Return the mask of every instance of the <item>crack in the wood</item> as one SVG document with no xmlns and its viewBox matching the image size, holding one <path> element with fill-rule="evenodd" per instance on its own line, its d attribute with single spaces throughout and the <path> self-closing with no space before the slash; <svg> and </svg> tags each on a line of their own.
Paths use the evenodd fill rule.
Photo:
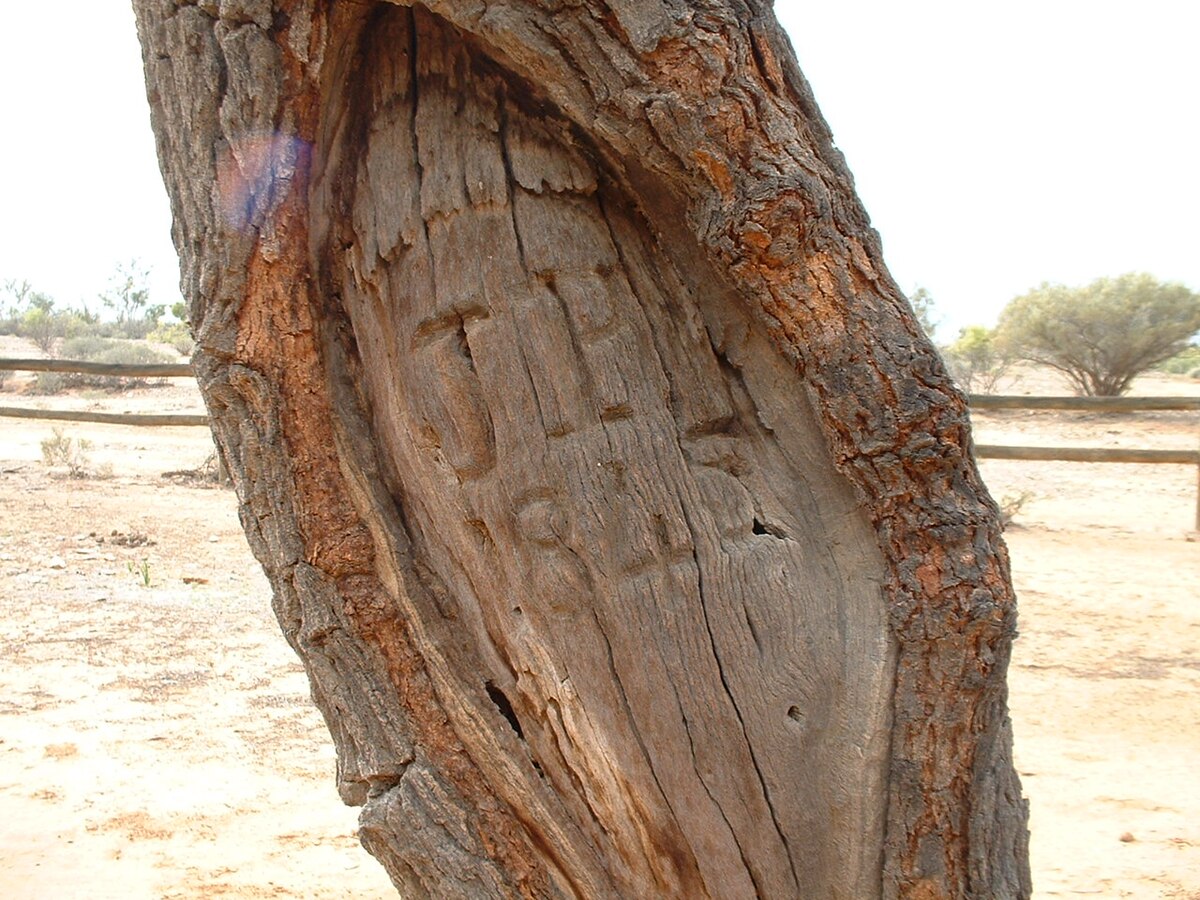
<svg viewBox="0 0 1200 900">
<path fill-rule="evenodd" d="M 773 94 L 778 94 L 782 92 L 782 86 L 777 84 L 766 62 L 765 55 L 761 44 L 765 39 L 753 22 L 748 28 L 749 43 L 754 63 L 764 82 Z"/>
<path fill-rule="evenodd" d="M 522 741 L 526 740 L 523 728 L 512 704 L 505 692 L 501 689 L 491 680 L 486 680 L 484 684 L 487 695 L 499 712 L 507 721 L 515 733 Z"/>
<path fill-rule="evenodd" d="M 541 431 L 549 437 L 560 436 L 570 432 L 569 426 L 556 427 L 555 434 L 551 434 L 546 424 L 546 419 L 541 397 L 522 342 L 518 340 L 513 342 L 516 353 L 516 357 L 529 382 L 531 392 L 537 411 Z M 562 427 L 566 428 L 565 432 Z"/>
<path fill-rule="evenodd" d="M 752 531 L 753 534 L 763 536 L 769 536 L 781 541 L 788 541 L 788 536 L 785 530 L 781 527 L 775 524 L 763 521 L 757 513 L 753 518 Z"/>
<path fill-rule="evenodd" d="M 404 772 L 395 775 L 383 776 L 367 776 L 368 787 L 367 792 L 367 801 L 376 800 L 389 792 L 398 788 L 402 783 Z"/>
<path fill-rule="evenodd" d="M 509 143 L 510 126 L 509 115 L 509 106 L 510 100 L 502 82 L 498 89 L 497 108 L 499 123 L 498 137 L 502 163 L 505 173 L 510 217 L 517 248 L 518 260 L 528 279 L 532 274 L 528 265 L 522 236 L 517 220 L 515 200 L 515 192 L 518 188 L 511 157 Z"/>
<path fill-rule="evenodd" d="M 763 892 L 742 843 L 741 837 L 728 816 L 724 808 L 713 793 L 707 781 L 700 771 L 699 762 L 697 758 L 695 744 L 690 724 L 674 681 L 670 681 L 672 692 L 683 723 L 684 731 L 687 737 L 693 772 L 704 791 L 728 829 L 738 850 L 740 858 L 748 876 L 755 888 L 756 893 L 761 897 Z"/>
<path fill-rule="evenodd" d="M 711 651 L 723 687 L 729 699 L 730 705 L 738 721 L 746 747 L 760 785 L 763 799 L 771 815 L 773 825 L 782 843 L 788 859 L 794 885 L 799 889 L 800 880 L 797 864 L 771 798 L 764 774 L 747 731 L 744 718 L 731 689 L 716 641 L 709 618 L 706 597 L 705 581 L 697 547 L 695 527 L 685 506 L 684 515 L 688 527 L 692 532 L 698 591 L 703 622 L 710 642 Z"/>
<path fill-rule="evenodd" d="M 763 653 L 764 647 L 758 630 L 754 624 L 747 607 L 743 601 L 742 606 L 743 616 L 749 632 L 755 644 L 757 650 L 761 656 Z"/>
<path fill-rule="evenodd" d="M 730 688 L 717 649 L 708 615 L 702 571 L 698 553 L 697 531 L 684 503 L 680 505 L 690 533 L 692 549 L 691 557 L 695 566 L 701 613 L 721 682 L 738 722 L 761 786 L 764 800 L 770 810 L 773 822 L 786 851 L 794 882 L 799 885 L 796 865 L 768 793 L 764 777 L 749 741 L 743 717 Z M 644 300 L 635 289 L 631 278 L 632 270 L 624 248 L 613 225 L 603 190 L 597 190 L 596 201 L 631 294 L 651 333 L 656 333 L 644 308 Z M 683 718 L 697 778 L 728 827 L 747 873 L 759 895 L 764 895 L 737 830 L 733 827 L 724 809 L 714 796 L 696 764 L 694 742 L 681 704 L 680 713 Z M 666 365 L 657 341 L 653 341 L 654 353 L 659 368 L 669 384 L 673 386 L 670 367 Z M 680 459 L 687 461 L 677 424 L 673 430 Z M 756 645 L 758 640 L 751 625 Z M 680 699 L 675 691 L 677 704 Z"/>
<path fill-rule="evenodd" d="M 586 357 L 584 353 L 583 341 L 572 317 L 567 302 L 559 292 L 554 277 L 541 279 L 549 295 L 554 298 L 560 310 L 571 341 L 573 355 L 582 363 L 579 370 L 581 375 L 580 390 L 586 396 L 594 397 L 596 393 L 595 380 L 590 368 L 586 363 Z"/>
<path fill-rule="evenodd" d="M 406 12 L 408 18 L 409 50 L 409 89 L 411 96 L 411 127 L 407 130 L 411 137 L 412 156 L 415 179 L 417 211 L 424 237 L 424 250 L 429 259 L 429 276 L 432 289 L 436 297 L 436 268 L 433 264 L 429 227 L 429 222 L 421 208 L 424 179 L 424 168 L 421 162 L 420 149 L 420 134 L 417 126 L 420 97 L 418 55 L 420 48 L 418 41 L 418 28 L 414 11 L 410 8 Z"/>
<path fill-rule="evenodd" d="M 592 617 L 605 644 L 610 672 L 619 694 L 627 722 L 645 761 L 651 777 L 660 796 L 670 812 L 675 829 L 682 831 L 678 814 L 673 803 L 670 793 L 665 790 L 660 780 L 647 745 L 632 710 L 624 684 L 615 661 L 611 641 L 596 611 L 592 608 Z M 699 867 L 689 842 L 688 849 L 694 863 Z M 670 856 L 664 849 L 664 855 Z"/>
<path fill-rule="evenodd" d="M 653 757 L 641 732 L 616 661 L 611 640 L 602 622 L 595 604 L 586 607 L 604 644 L 608 669 L 620 699 L 622 711 L 660 797 L 669 811 L 674 828 L 681 832 L 680 819 L 673 803 L 670 793 L 666 791 L 652 762 Z M 580 565 L 589 584 L 594 589 L 594 579 L 578 551 L 563 539 L 562 546 Z M 590 494 L 586 484 L 580 483 L 583 494 L 591 504 Z M 689 843 L 688 849 L 694 865 L 698 865 Z M 583 795 L 584 802 L 592 809 L 586 794 Z M 585 705 L 580 711 L 587 717 L 588 711 Z M 593 509 L 593 516 L 599 512 Z"/>
</svg>

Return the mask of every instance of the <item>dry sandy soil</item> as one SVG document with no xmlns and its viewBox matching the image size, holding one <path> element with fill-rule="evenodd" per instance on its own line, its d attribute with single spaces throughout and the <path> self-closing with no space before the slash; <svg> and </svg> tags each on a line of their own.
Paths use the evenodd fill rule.
<svg viewBox="0 0 1200 900">
<path fill-rule="evenodd" d="M 388 897 L 390 883 L 354 838 L 355 812 L 340 805 L 333 787 L 333 755 L 322 722 L 308 700 L 306 680 L 271 618 L 267 584 L 240 535 L 233 492 L 163 472 L 200 468 L 212 447 L 205 430 L 66 425 L 66 436 L 91 440 L 90 468 L 104 477 L 72 478 L 43 462 L 40 443 L 53 436 L 53 423 L 0 418 L 0 896 L 10 898 Z M 1031 805 L 1034 879 L 1037 896 L 1200 898 L 1200 543 L 1192 530 L 1197 486 L 1192 467 L 983 461 L 983 471 L 996 498 L 1025 498 L 1007 535 L 1021 602 L 1021 630 L 1010 680 L 1017 761 Z M 1200 416 L 1186 412 L 1124 416 L 1013 412 L 975 416 L 979 443 L 1195 448 Z M 201 410 L 194 386 L 184 383 L 112 395 L 95 392 L 46 398 L 26 396 L 24 376 L 0 390 L 0 404 L 140 411 Z M 1157 376 L 1141 381 L 1135 393 L 1200 395 L 1200 382 Z M 1044 375 L 1029 374 L 1001 389 L 1028 393 L 1066 393 Z"/>
</svg>

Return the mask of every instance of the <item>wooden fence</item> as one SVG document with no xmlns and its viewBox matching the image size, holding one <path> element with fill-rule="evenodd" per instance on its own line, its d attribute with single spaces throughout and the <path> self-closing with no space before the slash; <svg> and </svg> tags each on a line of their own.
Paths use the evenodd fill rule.
<svg viewBox="0 0 1200 900">
<path fill-rule="evenodd" d="M 1131 448 L 1041 447 L 981 444 L 974 447 L 977 458 L 1040 461 L 1058 461 L 1100 463 L 1177 464 L 1197 466 L 1197 493 L 1194 528 L 1200 532 L 1200 450 L 1170 450 Z M 972 409 L 987 410 L 1062 410 L 1080 412 L 1126 413 L 1150 411 L 1200 411 L 1200 397 L 1036 397 L 1016 395 L 971 395 L 968 400 Z"/>
<path fill-rule="evenodd" d="M 27 371 L 135 378 L 192 377 L 194 372 L 189 364 L 113 364 L 53 359 L 0 359 L 0 371 Z M 0 406 L 0 417 L 7 417 L 137 426 L 208 426 L 207 415 L 187 414 L 134 414 L 32 409 L 27 407 Z"/>
<path fill-rule="evenodd" d="M 976 457 L 997 459 L 1104 463 L 1183 464 L 1197 466 L 1197 498 L 1195 527 L 1200 532 L 1200 450 L 1161 450 L 1149 449 L 1009 446 L 1005 445 L 976 445 Z M 1037 397 L 1014 395 L 971 395 L 969 401 L 971 408 L 982 410 L 1060 410 L 1084 412 L 1125 413 L 1148 411 L 1200 411 L 1200 397 Z M 117 377 L 192 377 L 192 368 L 186 364 L 115 365 L 78 361 L 43 359 L 0 359 L 0 370 L 52 372 Z M 208 416 L 188 414 L 129 414 L 40 410 L 21 407 L 0 406 L 0 417 L 10 417 L 140 426 L 199 426 L 208 424 Z"/>
</svg>

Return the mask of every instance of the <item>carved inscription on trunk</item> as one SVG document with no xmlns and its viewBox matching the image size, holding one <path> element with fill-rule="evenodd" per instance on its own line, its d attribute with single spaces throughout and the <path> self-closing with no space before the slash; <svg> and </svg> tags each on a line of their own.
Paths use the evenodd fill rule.
<svg viewBox="0 0 1200 900">
<path fill-rule="evenodd" d="M 796 374 L 732 298 L 697 293 L 649 228 L 638 197 L 596 150 L 529 89 L 473 54 L 467 41 L 421 9 L 385 8 L 345 48 L 324 96 L 324 132 L 314 152 L 313 251 L 322 288 L 349 322 L 362 378 L 361 396 L 421 579 L 438 599 L 431 666 L 489 709 L 494 734 L 473 744 L 469 721 L 453 722 L 469 753 L 488 754 L 498 741 L 517 758 L 513 781 L 492 787 L 515 806 L 545 783 L 617 880 L 679 896 L 872 896 L 880 891 L 894 655 L 881 596 L 885 564 L 863 514 L 833 466 Z M 387 817 L 387 792 L 370 800 Z"/>
</svg>

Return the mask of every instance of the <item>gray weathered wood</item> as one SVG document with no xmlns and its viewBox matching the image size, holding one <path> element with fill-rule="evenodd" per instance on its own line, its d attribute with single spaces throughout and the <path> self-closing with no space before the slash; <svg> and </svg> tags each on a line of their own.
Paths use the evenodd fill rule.
<svg viewBox="0 0 1200 900">
<path fill-rule="evenodd" d="M 338 748 L 341 796 L 362 806 L 361 836 L 407 897 L 1027 896 L 1025 808 L 1013 767 L 1003 681 L 1016 617 L 997 512 L 971 464 L 966 409 L 888 275 L 845 168 L 766 2 L 433 2 L 429 4 L 136 0 L 150 99 L 197 342 L 196 373 L 238 492 L 247 533 L 273 584 L 277 616 L 305 665 Z"/>
<path fill-rule="evenodd" d="M 190 377 L 194 374 L 190 364 L 109 364 L 85 361 L 54 359 L 24 359 L 0 358 L 0 370 L 51 372 L 106 376 L 135 377 Z"/>
<path fill-rule="evenodd" d="M 2 406 L 0 410 L 0 417 L 35 419 L 138 426 L 207 426 L 211 423 L 206 415 L 190 414 L 142 414 L 110 413 L 75 410 L 55 410 Z"/>
<path fill-rule="evenodd" d="M 1183 410 L 1200 410 L 1200 397 L 1086 397 L 1066 396 L 1060 397 L 1009 395 L 974 395 L 969 396 L 969 404 L 973 409 L 986 410 L 1004 409 L 1009 410 L 1062 410 L 1108 412 L 1129 412 Z"/>
<path fill-rule="evenodd" d="M 1007 445 L 975 445 L 976 456 L 986 458 L 1039 461 L 1059 461 L 1158 464 L 1200 464 L 1200 452 L 1188 450 L 1121 448 L 1055 447 L 1012 446 Z"/>
</svg>

